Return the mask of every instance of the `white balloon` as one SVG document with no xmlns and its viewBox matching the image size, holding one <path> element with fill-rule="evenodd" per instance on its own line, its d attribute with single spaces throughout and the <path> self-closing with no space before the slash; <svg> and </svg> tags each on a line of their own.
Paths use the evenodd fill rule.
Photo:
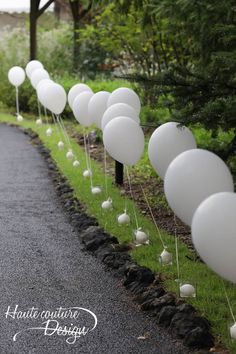
<svg viewBox="0 0 236 354">
<path fill-rule="evenodd" d="M 43 66 L 42 63 L 37 60 L 33 60 L 29 62 L 28 63 L 26 66 L 25 70 L 28 78 L 30 79 L 32 73 L 35 69 L 39 69 L 40 67 L 42 70 Z"/>
<path fill-rule="evenodd" d="M 117 103 L 107 108 L 103 115 L 101 123 L 101 129 L 104 130 L 105 126 L 113 119 L 120 116 L 125 116 L 130 118 L 137 122 L 139 124 L 140 124 L 140 120 L 138 114 L 134 108 L 129 105 L 125 103 Z"/>
<path fill-rule="evenodd" d="M 134 165 L 140 158 L 143 152 L 144 148 L 144 135 L 142 130 L 140 126 L 135 122 L 131 119 L 127 117 L 117 117 L 110 121 L 106 126 L 103 132 L 103 141 L 105 148 L 112 157 L 114 159 L 124 164 L 129 165 Z"/>
<path fill-rule="evenodd" d="M 77 96 L 81 93 L 86 91 L 93 92 L 89 86 L 85 84 L 81 83 L 75 85 L 69 90 L 68 97 L 68 101 L 69 105 L 73 110 L 73 102 L 76 97 Z"/>
<path fill-rule="evenodd" d="M 222 192 L 210 196 L 201 203 L 195 212 L 192 223 L 192 237 L 193 243 L 198 253 L 202 259 L 211 269 L 222 277 L 236 284 L 236 258 L 235 254 L 236 246 L 236 193 Z"/>
<path fill-rule="evenodd" d="M 178 155 L 184 151 L 197 148 L 196 142 L 194 137 L 190 130 L 186 127 L 182 126 L 177 127 L 179 123 L 173 122 L 169 122 L 162 125 L 155 130 L 152 135 L 150 139 L 148 147 L 148 151 L 149 159 L 153 167 L 159 176 L 164 179 L 165 174 L 168 167 L 171 162 Z"/>
<path fill-rule="evenodd" d="M 8 72 L 8 79 L 11 84 L 16 87 L 20 86 L 24 81 L 25 79 L 25 72 L 22 68 L 18 66 L 13 66 Z"/>
<path fill-rule="evenodd" d="M 44 106 L 49 110 L 55 114 L 58 115 L 62 113 L 65 107 L 66 103 L 66 93 L 64 89 L 61 85 L 54 83 L 42 85 L 40 88 L 40 90 L 38 90 L 38 96 L 40 103 Z"/>
<path fill-rule="evenodd" d="M 106 110 L 107 106 L 107 102 L 110 95 L 110 93 L 106 91 L 100 91 L 93 95 L 90 100 L 88 106 L 88 112 L 90 117 L 92 121 L 97 127 L 97 128 L 101 129 L 101 122 L 103 115 Z"/>
<path fill-rule="evenodd" d="M 165 175 L 164 184 L 164 189 L 167 200 L 174 213 L 184 222 L 190 226 L 191 224 L 194 213 L 202 201 L 211 195 L 223 191 L 233 192 L 234 188 L 232 175 L 223 160 L 213 153 L 202 149 L 193 149 L 184 152 L 177 156 L 170 164 Z"/>
<path fill-rule="evenodd" d="M 36 89 L 37 93 L 42 89 L 42 86 L 52 83 L 56 83 L 52 80 L 50 79 L 42 79 L 42 81 L 41 79 L 37 85 Z"/>
<path fill-rule="evenodd" d="M 46 107 L 47 101 L 47 97 L 45 95 L 45 88 L 50 84 L 54 84 L 55 82 L 49 79 L 42 79 L 38 84 L 36 90 L 38 99 L 43 106 Z"/>
<path fill-rule="evenodd" d="M 30 79 L 32 86 L 36 89 L 38 84 L 39 84 L 40 81 L 45 79 L 49 79 L 49 75 L 47 71 L 45 69 L 39 68 L 40 69 L 35 69 L 32 73 Z"/>
<path fill-rule="evenodd" d="M 83 92 L 76 97 L 73 102 L 73 113 L 77 121 L 84 126 L 87 127 L 91 126 L 92 122 L 92 119 L 90 115 L 89 117 L 88 106 L 89 102 L 93 95 L 94 95 L 93 92 L 89 91 L 84 91 L 86 92 Z"/>
<path fill-rule="evenodd" d="M 113 91 L 110 96 L 107 103 L 107 107 L 109 107 L 117 103 L 125 103 L 131 106 L 136 110 L 137 114 L 139 114 L 140 113 L 141 105 L 139 97 L 133 90 L 129 88 L 122 87 Z"/>
</svg>

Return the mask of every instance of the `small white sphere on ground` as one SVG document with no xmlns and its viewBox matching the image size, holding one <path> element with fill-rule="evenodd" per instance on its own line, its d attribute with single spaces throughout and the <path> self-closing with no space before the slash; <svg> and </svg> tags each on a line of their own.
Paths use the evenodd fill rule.
<svg viewBox="0 0 236 354">
<path fill-rule="evenodd" d="M 87 178 L 92 176 L 92 171 L 88 169 L 88 170 L 83 171 L 83 177 Z"/>
<path fill-rule="evenodd" d="M 64 145 L 63 141 L 59 141 L 57 145 L 58 145 L 59 150 L 63 150 L 64 149 Z"/>
<path fill-rule="evenodd" d="M 52 129 L 50 128 L 49 127 L 46 131 L 47 138 L 48 136 L 49 138 L 52 134 Z"/>
<path fill-rule="evenodd" d="M 232 339 L 236 339 L 236 323 L 233 323 L 235 324 L 231 326 L 230 329 L 230 335 Z"/>
<path fill-rule="evenodd" d="M 101 188 L 99 187 L 92 187 L 91 190 L 92 194 L 96 195 L 101 193 Z"/>
<path fill-rule="evenodd" d="M 120 226 L 121 225 L 128 225 L 130 223 L 130 219 L 129 215 L 125 212 L 125 213 L 119 215 L 117 220 Z"/>
<path fill-rule="evenodd" d="M 168 264 L 172 264 L 172 255 L 173 254 L 169 253 L 165 248 L 160 255 L 159 258 L 160 263 L 165 264 L 165 265 Z"/>
<path fill-rule="evenodd" d="M 66 155 L 66 158 L 71 161 L 72 159 L 73 161 L 74 155 L 72 150 L 71 150 L 69 150 Z"/>
<path fill-rule="evenodd" d="M 101 205 L 102 209 L 108 210 L 112 209 L 112 201 L 110 198 L 108 199 L 104 201 L 103 201 Z"/>
<path fill-rule="evenodd" d="M 78 167 L 80 166 L 80 162 L 77 160 L 76 159 L 73 163 L 73 167 L 77 168 Z"/>
<path fill-rule="evenodd" d="M 195 297 L 196 295 L 196 291 L 194 286 L 188 283 L 181 285 L 180 288 L 180 296 L 183 297 Z"/>
<path fill-rule="evenodd" d="M 134 234 L 135 234 L 135 240 L 137 244 L 147 244 L 149 240 L 149 236 L 143 231 L 139 229 L 137 230 L 136 230 Z"/>
<path fill-rule="evenodd" d="M 17 115 L 17 118 L 16 118 L 18 122 L 22 122 L 24 120 L 22 116 L 21 115 Z"/>
<path fill-rule="evenodd" d="M 37 119 L 36 122 L 37 127 L 38 126 L 42 126 L 42 119 Z"/>
</svg>

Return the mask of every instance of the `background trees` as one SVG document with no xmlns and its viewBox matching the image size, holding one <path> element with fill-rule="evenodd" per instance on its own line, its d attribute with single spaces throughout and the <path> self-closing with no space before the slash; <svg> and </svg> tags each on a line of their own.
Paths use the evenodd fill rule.
<svg viewBox="0 0 236 354">
<path fill-rule="evenodd" d="M 162 0 L 55 0 L 58 6 L 56 10 L 57 20 L 52 24 L 53 14 L 47 14 L 51 20 L 42 21 L 45 8 L 40 9 L 40 0 L 31 1 L 30 25 L 31 29 L 31 58 L 35 57 L 36 22 L 39 22 L 38 41 L 38 59 L 44 62 L 49 69 L 57 75 L 63 75 L 69 83 L 76 73 L 77 80 L 123 77 L 131 81 L 139 92 L 143 100 L 142 118 L 149 122 L 161 123 L 167 116 L 167 108 L 169 112 L 169 118 L 185 124 L 199 124 L 208 130 L 214 144 L 210 147 L 226 160 L 230 161 L 234 158 L 236 141 L 235 135 L 236 119 L 236 29 L 235 22 L 236 6 L 233 0 L 220 1 Z M 4 34 L 0 42 L 1 52 L 0 59 L 2 72 L 6 71 L 6 65 L 15 65 L 16 61 L 20 65 L 29 59 L 25 58 L 27 33 L 22 30 L 19 34 Z M 66 7 L 71 17 L 67 23 L 60 21 L 59 9 Z M 223 144 L 220 140 L 222 131 L 229 132 L 227 143 Z M 5 37 L 7 41 L 8 53 L 6 49 Z M 49 0 L 45 6 L 53 2 Z"/>
<path fill-rule="evenodd" d="M 161 102 L 170 107 L 172 118 L 186 124 L 200 124 L 211 131 L 213 139 L 222 131 L 231 131 L 232 139 L 227 147 L 219 144 L 215 150 L 225 159 L 233 157 L 236 151 L 236 116 L 236 24 L 235 13 L 236 6 L 233 0 L 220 1 L 214 0 L 210 2 L 185 0 L 129 0 L 127 1 L 110 1 L 103 12 L 94 18 L 93 22 L 81 30 L 81 40 L 86 41 L 88 37 L 106 51 L 111 60 L 105 68 L 118 63 L 115 72 L 118 76 L 123 76 L 138 83 L 144 90 L 145 103 L 156 105 L 158 97 L 166 98 Z"/>
</svg>

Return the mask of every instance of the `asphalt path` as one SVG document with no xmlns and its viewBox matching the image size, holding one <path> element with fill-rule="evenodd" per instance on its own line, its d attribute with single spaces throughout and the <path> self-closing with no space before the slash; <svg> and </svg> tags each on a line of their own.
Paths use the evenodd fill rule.
<svg viewBox="0 0 236 354">
<path fill-rule="evenodd" d="M 73 230 L 63 210 L 48 174 L 46 163 L 35 147 L 30 144 L 29 138 L 16 128 L 0 125 L 0 353 L 9 354 L 35 353 L 33 354 L 63 354 L 70 353 L 93 354 L 151 354 L 188 353 L 179 343 L 174 341 L 145 314 L 139 310 L 119 281 L 106 272 L 98 260 L 82 251 L 78 236 Z"/>
</svg>

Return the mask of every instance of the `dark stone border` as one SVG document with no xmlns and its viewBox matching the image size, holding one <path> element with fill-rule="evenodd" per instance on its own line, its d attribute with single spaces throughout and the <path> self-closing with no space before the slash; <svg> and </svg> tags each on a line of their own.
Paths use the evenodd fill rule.
<svg viewBox="0 0 236 354">
<path fill-rule="evenodd" d="M 106 233 L 98 224 L 96 219 L 86 214 L 84 208 L 73 194 L 73 190 L 70 186 L 66 178 L 62 176 L 55 163 L 51 157 L 50 152 L 42 143 L 37 134 L 30 129 L 19 128 L 30 137 L 32 143 L 37 146 L 37 149 L 44 158 L 46 162 L 57 193 L 60 198 L 72 224 L 84 246 L 84 250 L 96 256 L 115 276 L 120 278 L 123 284 L 133 295 L 133 300 L 138 303 L 141 309 L 146 312 L 161 326 L 165 328 L 173 336 L 181 340 L 184 345 L 194 350 L 204 349 L 196 353 L 209 353 L 208 349 L 214 346 L 214 339 L 211 333 L 211 327 L 209 321 L 205 318 L 199 315 L 194 307 L 176 296 L 176 294 L 166 291 L 163 285 L 160 275 L 153 273 L 150 269 L 140 266 L 134 262 L 128 252 L 130 248 L 126 245 L 119 244 L 117 238 Z"/>
</svg>

